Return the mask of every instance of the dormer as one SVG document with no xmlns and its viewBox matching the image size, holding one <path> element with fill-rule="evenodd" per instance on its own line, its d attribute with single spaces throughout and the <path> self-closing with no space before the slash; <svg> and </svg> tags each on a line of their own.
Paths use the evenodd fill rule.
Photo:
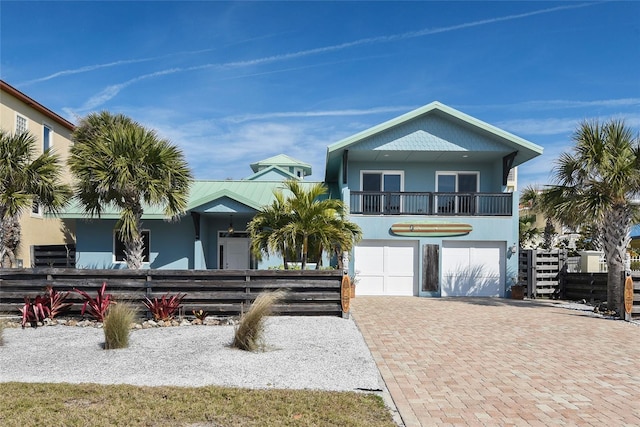
<svg viewBox="0 0 640 427">
<path fill-rule="evenodd" d="M 281 154 L 270 158 L 253 163 L 250 166 L 255 173 L 245 179 L 250 180 L 258 180 L 276 174 L 283 179 L 289 179 L 293 178 L 303 180 L 305 176 L 311 175 L 312 170 L 311 165 L 283 154 Z"/>
</svg>

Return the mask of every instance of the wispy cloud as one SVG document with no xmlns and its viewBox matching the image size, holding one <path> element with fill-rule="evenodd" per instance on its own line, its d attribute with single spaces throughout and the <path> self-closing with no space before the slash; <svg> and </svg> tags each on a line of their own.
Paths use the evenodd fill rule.
<svg viewBox="0 0 640 427">
<path fill-rule="evenodd" d="M 327 110 L 321 111 L 282 112 L 278 112 L 261 114 L 250 114 L 227 117 L 225 120 L 232 123 L 240 123 L 249 121 L 266 120 L 288 118 L 332 117 L 358 116 L 373 115 L 383 113 L 403 111 L 410 111 L 416 107 L 398 106 L 392 107 L 381 107 L 366 109 Z"/>
<path fill-rule="evenodd" d="M 460 108 L 466 108 L 470 109 L 479 108 L 485 109 L 534 110 L 538 111 L 545 110 L 577 109 L 586 108 L 592 109 L 595 108 L 610 108 L 633 107 L 640 106 L 640 98 L 621 98 L 619 99 L 609 99 L 584 101 L 578 100 L 535 100 L 515 103 L 501 104 L 488 104 L 460 106 Z"/>
<path fill-rule="evenodd" d="M 100 64 L 89 65 L 77 68 L 59 71 L 46 76 L 18 83 L 16 86 L 27 86 L 32 84 L 46 81 L 64 76 L 84 73 L 106 68 L 138 63 L 154 61 L 177 56 L 196 55 L 221 49 L 219 48 L 209 48 L 203 49 L 175 52 L 157 56 L 143 58 L 118 60 L 106 63 Z M 273 37 L 281 33 L 279 33 L 250 38 L 227 44 L 225 47 L 229 47 L 248 42 Z"/>
<path fill-rule="evenodd" d="M 111 62 L 102 64 L 89 65 L 78 68 L 60 71 L 43 77 L 23 82 L 17 84 L 17 86 L 25 86 L 36 83 L 41 82 L 68 75 L 78 74 L 112 67 L 137 63 L 148 62 L 179 55 L 186 55 L 204 53 L 214 49 L 204 49 L 202 50 L 178 52 L 170 54 L 145 58 L 121 60 Z"/>
<path fill-rule="evenodd" d="M 566 10 L 583 8 L 597 3 L 580 3 L 537 10 L 523 13 L 485 19 L 445 27 L 431 28 L 391 35 L 371 37 L 333 45 L 241 61 L 234 61 L 220 64 L 213 63 L 181 68 L 176 68 L 143 75 L 129 80 L 123 83 L 109 86 L 86 102 L 79 110 L 84 111 L 98 107 L 114 97 L 123 89 L 138 81 L 156 76 L 215 68 L 233 68 L 246 67 L 284 61 L 309 56 L 338 51 L 363 45 L 385 43 L 443 33 L 519 19 Z M 68 74 L 75 70 L 67 70 Z M 94 65 L 88 67 L 102 67 Z M 144 60 L 131 60 L 135 62 Z"/>
<path fill-rule="evenodd" d="M 574 130 L 581 120 L 576 118 L 546 118 L 544 119 L 520 119 L 508 120 L 495 123 L 496 126 L 518 135 L 555 135 L 569 133 Z"/>
</svg>

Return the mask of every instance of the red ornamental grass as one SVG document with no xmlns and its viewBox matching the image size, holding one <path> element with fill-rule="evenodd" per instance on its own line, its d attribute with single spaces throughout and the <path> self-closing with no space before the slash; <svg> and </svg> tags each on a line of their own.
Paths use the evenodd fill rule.
<svg viewBox="0 0 640 427">
<path fill-rule="evenodd" d="M 174 315 L 179 308 L 186 294 L 177 294 L 169 297 L 169 294 L 165 294 L 159 300 L 157 297 L 152 300 L 145 298 L 147 300 L 142 302 L 151 313 L 156 321 L 160 320 L 164 321 L 173 319 Z"/>
<path fill-rule="evenodd" d="M 104 317 L 108 309 L 110 304 L 115 303 L 111 294 L 105 294 L 106 286 L 106 282 L 103 282 L 102 287 L 98 290 L 96 298 L 93 298 L 84 291 L 80 290 L 74 288 L 74 291 L 84 297 L 85 301 L 81 312 L 82 316 L 88 310 L 89 314 L 96 320 L 100 322 L 104 322 Z"/>
</svg>

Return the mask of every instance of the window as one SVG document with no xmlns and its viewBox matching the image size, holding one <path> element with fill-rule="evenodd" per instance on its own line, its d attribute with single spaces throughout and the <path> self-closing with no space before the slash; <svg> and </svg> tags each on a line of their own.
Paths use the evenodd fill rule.
<svg viewBox="0 0 640 427">
<path fill-rule="evenodd" d="M 27 119 L 24 117 L 20 115 L 16 115 L 16 128 L 15 130 L 16 134 L 21 134 L 27 131 L 28 130 L 27 123 Z"/>
<path fill-rule="evenodd" d="M 31 214 L 32 217 L 42 217 L 42 210 L 40 204 L 34 201 L 32 205 L 32 209 Z"/>
<path fill-rule="evenodd" d="M 45 151 L 50 148 L 51 148 L 52 144 L 52 137 L 53 133 L 52 129 L 48 126 L 47 125 L 43 125 L 43 151 Z"/>
<path fill-rule="evenodd" d="M 403 172 L 399 171 L 361 171 L 361 187 L 363 192 L 362 209 L 364 213 L 372 213 L 399 214 L 401 209 L 401 193 L 403 185 Z"/>
<path fill-rule="evenodd" d="M 115 262 L 125 262 L 125 249 L 124 244 L 119 237 L 118 231 L 114 229 L 114 256 Z M 142 230 L 141 232 L 143 239 L 143 262 L 149 262 L 150 248 L 150 230 Z"/>
<path fill-rule="evenodd" d="M 455 213 L 462 214 L 473 214 L 475 211 L 475 197 L 468 193 L 473 193 L 478 192 L 479 186 L 479 172 L 436 172 L 436 192 L 445 194 L 437 194 L 437 213 L 446 214 L 451 214 Z M 467 193 L 459 195 L 455 193 Z"/>
</svg>

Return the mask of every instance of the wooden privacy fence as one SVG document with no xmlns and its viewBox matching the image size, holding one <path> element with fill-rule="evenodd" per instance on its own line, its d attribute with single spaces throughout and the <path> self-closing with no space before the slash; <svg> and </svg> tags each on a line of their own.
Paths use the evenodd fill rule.
<svg viewBox="0 0 640 427">
<path fill-rule="evenodd" d="M 560 294 L 562 298 L 570 300 L 585 300 L 591 303 L 607 301 L 607 291 L 608 277 L 607 273 L 562 273 L 560 283 Z M 632 306 L 631 317 L 635 319 L 640 317 L 640 272 L 632 271 L 631 276 L 633 283 L 633 302 Z M 624 286 L 624 279 L 621 278 L 622 286 Z"/>
<path fill-rule="evenodd" d="M 24 297 L 44 294 L 44 288 L 49 285 L 59 292 L 71 291 L 75 288 L 85 291 L 94 298 L 103 281 L 107 283 L 106 293 L 112 294 L 116 301 L 142 302 L 146 298 L 159 298 L 166 294 L 186 293 L 182 306 L 184 314 L 191 314 L 193 310 L 203 310 L 214 316 L 233 316 L 244 312 L 260 292 L 280 289 L 288 291 L 285 300 L 275 306 L 275 314 L 290 315 L 315 315 L 346 316 L 341 306 L 341 287 L 342 273 L 338 270 L 301 271 L 265 270 L 108 270 L 36 268 L 32 269 L 0 269 L 0 314 L 19 314 L 18 308 L 24 304 Z M 78 293 L 70 292 L 67 301 L 74 303 L 69 314 L 79 314 L 84 300 Z"/>
<path fill-rule="evenodd" d="M 539 250 L 528 250 L 520 249 L 519 254 L 518 277 L 518 283 L 527 286 L 527 294 L 529 298 L 546 297 L 551 297 L 558 296 L 560 275 L 565 265 L 567 254 L 565 250 L 553 250 L 549 251 Z"/>
<path fill-rule="evenodd" d="M 607 288 L 608 278 L 607 273 L 565 273 L 561 276 L 559 292 L 562 298 L 575 301 L 584 300 L 591 303 L 607 301 Z"/>
<path fill-rule="evenodd" d="M 31 257 L 32 267 L 69 268 L 75 268 L 75 262 L 76 244 L 64 244 L 60 245 L 31 245 Z"/>
</svg>

